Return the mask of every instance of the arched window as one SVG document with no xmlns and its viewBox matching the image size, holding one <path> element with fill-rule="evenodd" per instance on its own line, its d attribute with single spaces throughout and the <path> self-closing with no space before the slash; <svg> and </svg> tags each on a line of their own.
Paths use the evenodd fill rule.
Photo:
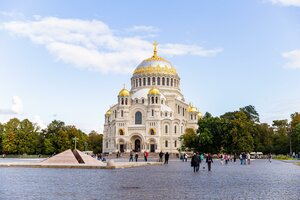
<svg viewBox="0 0 300 200">
<path fill-rule="evenodd" d="M 135 114 L 135 124 L 142 124 L 142 113 L 139 111 L 138 110 Z"/>
<path fill-rule="evenodd" d="M 128 99 L 126 97 L 125 99 L 125 105 L 129 104 L 128 103 Z"/>
<path fill-rule="evenodd" d="M 163 76 L 162 80 L 162 84 L 164 87 L 165 83 L 165 78 Z"/>
<path fill-rule="evenodd" d="M 139 78 L 139 86 L 142 86 L 141 82 L 141 78 Z"/>
<path fill-rule="evenodd" d="M 135 103 L 138 103 L 138 99 L 134 100 L 137 102 Z"/>
<path fill-rule="evenodd" d="M 108 148 L 108 142 L 106 142 L 106 148 Z"/>
<path fill-rule="evenodd" d="M 156 97 L 155 100 L 156 104 L 158 104 L 158 97 Z"/>
<path fill-rule="evenodd" d="M 121 116 L 122 118 L 124 113 L 122 109 L 121 111 Z"/>
<path fill-rule="evenodd" d="M 121 105 L 124 105 L 124 100 L 125 99 L 121 98 Z"/>
<path fill-rule="evenodd" d="M 158 77 L 157 80 L 157 85 L 160 85 L 160 77 Z"/>
<path fill-rule="evenodd" d="M 168 141 L 166 139 L 165 143 L 165 147 L 168 147 Z"/>
<path fill-rule="evenodd" d="M 118 112 L 114 111 L 115 115 L 115 118 L 117 118 L 117 113 Z"/>
<path fill-rule="evenodd" d="M 180 114 L 180 106 L 178 104 L 178 114 Z"/>
<path fill-rule="evenodd" d="M 165 125 L 165 134 L 168 134 L 168 125 Z"/>
<path fill-rule="evenodd" d="M 173 86 L 173 78 L 171 78 L 171 86 Z"/>
<path fill-rule="evenodd" d="M 155 81 L 155 77 L 153 77 L 152 80 L 152 85 L 155 85 L 156 79 Z"/>
<path fill-rule="evenodd" d="M 136 79 L 135 82 L 135 86 L 138 87 L 138 79 Z"/>
<path fill-rule="evenodd" d="M 163 104 L 163 100 L 161 100 L 161 104 Z"/>
<path fill-rule="evenodd" d="M 169 78 L 167 78 L 166 83 L 167 81 L 166 85 L 169 86 Z"/>
<path fill-rule="evenodd" d="M 154 97 L 151 98 L 151 103 L 154 104 Z"/>
<path fill-rule="evenodd" d="M 147 85 L 151 85 L 151 79 L 152 78 L 148 77 Z"/>
<path fill-rule="evenodd" d="M 146 78 L 143 78 L 143 86 L 147 85 L 146 84 Z"/>
<path fill-rule="evenodd" d="M 177 146 L 177 140 L 175 140 L 174 145 L 175 149 Z"/>
<path fill-rule="evenodd" d="M 123 129 L 119 129 L 119 135 L 124 135 L 124 133 Z"/>
<path fill-rule="evenodd" d="M 142 104 L 144 104 L 144 99 L 142 99 Z"/>
<path fill-rule="evenodd" d="M 154 110 L 152 108 L 152 116 L 154 116 Z"/>
<path fill-rule="evenodd" d="M 177 126 L 175 124 L 174 128 L 174 132 L 176 135 L 177 131 Z"/>
</svg>

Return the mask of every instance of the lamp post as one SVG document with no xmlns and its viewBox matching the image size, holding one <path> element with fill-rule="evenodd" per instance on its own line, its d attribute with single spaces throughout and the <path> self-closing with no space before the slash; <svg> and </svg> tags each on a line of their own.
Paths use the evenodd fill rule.
<svg viewBox="0 0 300 200">
<path fill-rule="evenodd" d="M 73 139 L 73 140 L 75 144 L 75 148 L 73 149 L 76 149 L 76 145 L 79 138 L 76 137 L 76 135 Z"/>
<path fill-rule="evenodd" d="M 87 149 L 88 143 L 86 142 L 84 142 L 85 150 L 86 153 Z"/>
</svg>

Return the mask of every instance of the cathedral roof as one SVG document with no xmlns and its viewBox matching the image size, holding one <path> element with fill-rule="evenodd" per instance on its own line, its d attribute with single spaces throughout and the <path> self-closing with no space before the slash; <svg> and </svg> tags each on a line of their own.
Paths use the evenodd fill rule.
<svg viewBox="0 0 300 200">
<path fill-rule="evenodd" d="M 159 95 L 160 93 L 160 91 L 156 88 L 152 87 L 149 91 L 148 94 L 153 95 Z"/>
<path fill-rule="evenodd" d="M 126 97 L 130 96 L 130 92 L 124 87 L 119 93 L 119 96 L 124 97 Z"/>
<path fill-rule="evenodd" d="M 169 61 L 157 55 L 157 43 L 154 42 L 154 52 L 153 56 L 142 61 L 137 67 L 134 72 L 134 75 L 145 74 L 145 75 L 150 74 L 162 74 L 173 75 L 177 75 L 177 71 Z"/>
<path fill-rule="evenodd" d="M 147 99 L 148 97 L 149 88 L 144 88 L 142 89 L 141 89 L 137 91 L 131 95 L 131 99 L 137 99 L 135 98 L 140 99 L 142 98 Z M 165 99 L 164 95 L 161 93 L 160 94 L 161 96 L 160 97 L 161 99 Z"/>
</svg>

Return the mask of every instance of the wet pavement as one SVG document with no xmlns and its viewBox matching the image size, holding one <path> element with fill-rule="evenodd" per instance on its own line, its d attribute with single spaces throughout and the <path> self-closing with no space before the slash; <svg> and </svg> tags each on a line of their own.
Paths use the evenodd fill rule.
<svg viewBox="0 0 300 200">
<path fill-rule="evenodd" d="M 293 164 L 274 160 L 271 164 L 266 160 L 259 160 L 253 161 L 249 166 L 242 166 L 237 163 L 231 163 L 222 166 L 216 159 L 213 164 L 212 171 L 208 173 L 207 168 L 202 168 L 198 173 L 194 173 L 190 166 L 190 162 L 184 162 L 177 160 L 170 160 L 169 165 L 157 166 L 152 166 L 124 169 L 105 170 L 89 169 L 55 169 L 33 168 L 0 168 L 0 200 L 26 200 L 61 199 L 66 200 L 81 199 L 95 200 L 116 199 L 197 199 L 300 199 L 300 167 Z"/>
</svg>

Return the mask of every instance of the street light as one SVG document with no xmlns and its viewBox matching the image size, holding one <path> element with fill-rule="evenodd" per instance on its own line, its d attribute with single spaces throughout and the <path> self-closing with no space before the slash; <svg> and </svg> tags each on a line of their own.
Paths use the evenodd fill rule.
<svg viewBox="0 0 300 200">
<path fill-rule="evenodd" d="M 78 140 L 80 139 L 76 137 L 74 137 L 73 140 L 75 143 L 75 148 L 73 149 L 76 149 L 76 145 Z"/>
</svg>

